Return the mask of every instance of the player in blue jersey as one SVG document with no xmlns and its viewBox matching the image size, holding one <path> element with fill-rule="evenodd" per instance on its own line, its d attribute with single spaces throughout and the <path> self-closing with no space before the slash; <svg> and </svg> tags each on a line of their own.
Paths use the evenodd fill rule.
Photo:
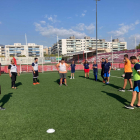
<svg viewBox="0 0 140 140">
<path fill-rule="evenodd" d="M 103 79 L 103 83 L 105 83 L 104 72 L 105 59 L 103 57 L 101 63 L 101 69 L 102 67 L 101 72 L 101 76 Z"/>
<path fill-rule="evenodd" d="M 98 67 L 96 61 L 94 61 L 93 66 L 93 72 L 95 80 L 96 81 L 97 81 L 98 69 Z"/>
<path fill-rule="evenodd" d="M 72 79 L 74 79 L 75 68 L 76 66 L 74 61 L 73 60 L 71 66 L 70 64 L 71 68 L 71 78 L 70 79 L 74 78 Z M 72 78 L 72 76 L 73 76 L 73 77 Z"/>
<path fill-rule="evenodd" d="M 106 58 L 106 61 L 104 67 L 104 75 L 106 83 L 107 84 L 109 84 L 109 80 L 111 68 L 111 65 L 109 61 L 108 63 L 108 58 Z"/>
</svg>

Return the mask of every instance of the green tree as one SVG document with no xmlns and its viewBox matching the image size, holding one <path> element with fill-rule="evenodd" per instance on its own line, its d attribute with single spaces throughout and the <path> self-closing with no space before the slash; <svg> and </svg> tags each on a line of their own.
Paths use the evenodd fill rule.
<svg viewBox="0 0 140 140">
<path fill-rule="evenodd" d="M 136 45 L 136 49 L 140 49 L 140 45 L 139 43 L 137 47 Z"/>
</svg>

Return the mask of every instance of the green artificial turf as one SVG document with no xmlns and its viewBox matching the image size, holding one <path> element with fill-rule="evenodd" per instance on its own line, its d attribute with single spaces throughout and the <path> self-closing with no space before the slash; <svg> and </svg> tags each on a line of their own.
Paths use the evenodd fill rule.
<svg viewBox="0 0 140 140">
<path fill-rule="evenodd" d="M 133 110 L 125 109 L 124 106 L 125 104 L 129 104 L 131 100 L 132 93 L 128 91 L 124 93 L 117 90 L 122 87 L 123 83 L 123 78 L 110 77 L 110 84 L 106 85 L 101 82 L 102 78 L 98 74 L 98 80 L 99 81 L 95 82 L 91 71 L 89 79 L 84 79 L 84 71 L 77 71 L 75 74 L 75 79 L 69 79 L 70 71 L 67 75 L 68 82 L 68 86 L 59 87 L 58 83 L 59 79 L 59 76 L 57 72 L 40 73 L 39 79 L 40 81 L 40 85 L 32 85 L 32 74 L 29 73 L 25 74 L 21 74 L 20 78 L 18 76 L 16 81 L 18 88 L 17 90 L 10 88 L 10 79 L 8 75 L 4 74 L 0 76 L 0 81 L 2 92 L 0 96 L 0 105 L 4 102 L 5 111 L 0 110 L 0 140 L 138 140 L 140 131 L 139 127 L 140 115 L 140 109 L 137 108 Z M 124 71 L 112 71 L 110 75 L 120 77 Z M 45 133 L 48 128 L 52 128 L 56 130 L 56 132 L 52 134 Z M 129 89 L 129 83 L 126 88 Z"/>
</svg>

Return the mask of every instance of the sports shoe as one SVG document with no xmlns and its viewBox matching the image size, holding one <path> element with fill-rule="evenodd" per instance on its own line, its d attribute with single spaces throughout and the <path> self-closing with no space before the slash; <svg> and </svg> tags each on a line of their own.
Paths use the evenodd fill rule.
<svg viewBox="0 0 140 140">
<path fill-rule="evenodd" d="M 75 79 L 74 76 L 73 79 Z"/>
<path fill-rule="evenodd" d="M 105 83 L 104 79 L 102 82 Z"/>
<path fill-rule="evenodd" d="M 72 78 L 73 77 L 69 78 L 72 79 Z"/>
<path fill-rule="evenodd" d="M 0 107 L 0 110 L 5 110 L 5 108 Z"/>
<path fill-rule="evenodd" d="M 109 84 L 109 82 L 106 82 L 106 84 Z"/>
<path fill-rule="evenodd" d="M 125 92 L 125 89 L 121 88 L 122 89 L 118 89 L 120 90 L 118 91 Z"/>
<path fill-rule="evenodd" d="M 134 106 L 128 105 L 126 105 L 125 108 L 130 109 L 134 109 Z"/>
<path fill-rule="evenodd" d="M 136 105 L 134 107 L 140 108 L 140 106 Z"/>
<path fill-rule="evenodd" d="M 66 83 L 65 86 L 68 86 Z"/>
<path fill-rule="evenodd" d="M 36 85 L 36 83 L 33 83 L 33 85 Z"/>
<path fill-rule="evenodd" d="M 36 84 L 40 84 L 38 81 Z"/>
<path fill-rule="evenodd" d="M 63 85 L 61 84 L 58 86 L 61 87 Z"/>
<path fill-rule="evenodd" d="M 129 91 L 133 91 L 133 88 L 128 89 L 130 90 L 126 90 Z"/>
</svg>

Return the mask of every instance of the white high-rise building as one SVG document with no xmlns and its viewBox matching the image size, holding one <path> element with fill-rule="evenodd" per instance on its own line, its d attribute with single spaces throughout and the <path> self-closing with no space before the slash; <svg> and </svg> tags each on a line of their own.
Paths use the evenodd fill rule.
<svg viewBox="0 0 140 140">
<path fill-rule="evenodd" d="M 58 49 L 59 47 L 59 54 L 65 55 L 65 54 L 77 52 L 84 51 L 95 50 L 96 48 L 96 39 L 93 39 L 89 37 L 84 37 L 84 39 L 77 39 L 73 36 L 68 39 L 62 39 L 58 41 L 58 45 L 57 47 L 57 43 L 54 44 L 51 49 L 51 53 L 54 54 L 58 53 Z M 113 39 L 112 42 L 106 42 L 105 39 L 98 39 L 97 41 L 97 45 L 98 51 L 103 50 L 105 50 L 107 52 L 111 52 L 112 50 L 112 45 L 113 47 L 113 51 L 121 51 L 125 49 L 127 49 L 127 42 L 119 42 L 119 40 L 117 39 Z"/>
<path fill-rule="evenodd" d="M 5 56 L 8 57 L 13 56 L 17 57 L 19 56 L 34 57 L 43 57 L 43 45 L 37 45 L 34 43 L 29 43 L 26 45 L 21 45 L 21 43 L 14 43 L 14 45 L 5 45 Z"/>
<path fill-rule="evenodd" d="M 0 45 L 0 56 L 5 56 L 5 46 L 4 45 Z"/>
</svg>

